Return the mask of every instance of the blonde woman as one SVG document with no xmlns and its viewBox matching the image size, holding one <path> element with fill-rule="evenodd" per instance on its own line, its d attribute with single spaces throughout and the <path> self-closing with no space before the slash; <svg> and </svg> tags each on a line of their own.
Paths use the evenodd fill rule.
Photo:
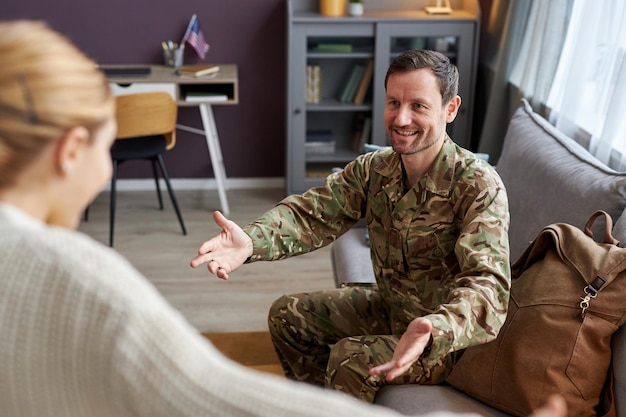
<svg viewBox="0 0 626 417">
<path fill-rule="evenodd" d="M 104 76 L 96 69 L 96 65 L 64 38 L 41 23 L 23 21 L 0 23 L 0 415 L 5 416 L 144 416 L 148 417 L 203 416 L 374 416 L 391 415 L 390 411 L 373 408 L 345 397 L 248 370 L 223 357 L 168 305 L 143 276 L 112 250 L 75 231 L 84 209 L 108 181 L 111 173 L 110 148 L 115 134 L 114 103 Z"/>
</svg>

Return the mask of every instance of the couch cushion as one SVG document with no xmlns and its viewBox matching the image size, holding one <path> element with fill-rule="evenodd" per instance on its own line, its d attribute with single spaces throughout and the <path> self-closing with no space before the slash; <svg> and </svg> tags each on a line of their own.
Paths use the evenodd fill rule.
<svg viewBox="0 0 626 417">
<path fill-rule="evenodd" d="M 572 139 L 566 136 L 541 117 L 533 112 L 528 102 L 523 99 L 521 105 L 511 119 L 500 158 L 497 163 L 497 169 L 507 189 L 511 216 L 510 232 L 511 260 L 515 261 L 543 227 L 552 223 L 563 222 L 582 228 L 591 214 L 598 209 L 603 209 L 612 216 L 615 224 L 626 207 L 626 173 L 619 173 L 605 166 Z M 626 236 L 618 234 L 615 228 L 615 237 L 623 242 Z M 598 223 L 598 234 L 602 225 Z"/>
<path fill-rule="evenodd" d="M 479 402 L 450 386 L 446 385 L 390 385 L 382 388 L 376 396 L 375 403 L 391 408 L 405 415 L 416 416 L 426 415 L 433 417 L 438 415 L 447 416 L 453 415 L 458 416 L 467 416 L 503 417 L 510 415 Z"/>
</svg>

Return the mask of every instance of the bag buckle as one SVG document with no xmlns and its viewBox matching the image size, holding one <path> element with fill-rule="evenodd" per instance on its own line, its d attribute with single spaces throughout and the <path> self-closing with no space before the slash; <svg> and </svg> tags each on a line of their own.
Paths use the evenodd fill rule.
<svg viewBox="0 0 626 417">
<path fill-rule="evenodd" d="M 588 292 L 586 287 L 585 290 L 585 294 L 587 295 L 579 297 L 581 301 L 579 305 L 581 309 L 581 319 L 585 320 L 584 319 L 586 315 L 586 310 L 587 310 L 589 306 L 590 300 L 596 297 L 597 293 Z"/>
<path fill-rule="evenodd" d="M 582 291 L 586 294 L 580 297 L 581 302 L 578 304 L 581 309 L 581 318 L 584 320 L 590 301 L 595 298 L 602 287 L 606 281 L 600 277 L 598 275 L 592 283 L 588 284 Z"/>
</svg>

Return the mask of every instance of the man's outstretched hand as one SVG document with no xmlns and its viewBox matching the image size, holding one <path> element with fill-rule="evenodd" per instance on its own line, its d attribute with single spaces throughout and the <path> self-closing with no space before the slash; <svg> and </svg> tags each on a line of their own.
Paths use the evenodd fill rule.
<svg viewBox="0 0 626 417">
<path fill-rule="evenodd" d="M 235 223 L 229 220 L 218 210 L 213 213 L 213 218 L 216 224 L 221 228 L 221 232 L 214 237 L 202 244 L 198 250 L 198 255 L 190 261 L 191 267 L 195 268 L 205 263 L 209 272 L 224 280 L 228 279 L 228 275 L 239 267 L 252 255 L 253 249 L 252 241 L 248 235 Z"/>
<path fill-rule="evenodd" d="M 370 375 L 377 375 L 386 374 L 386 380 L 390 381 L 403 374 L 410 368 L 413 363 L 417 361 L 430 342 L 432 330 L 432 325 L 430 321 L 424 318 L 417 318 L 410 323 L 395 349 L 392 360 L 384 364 L 375 367 L 369 370 Z"/>
</svg>

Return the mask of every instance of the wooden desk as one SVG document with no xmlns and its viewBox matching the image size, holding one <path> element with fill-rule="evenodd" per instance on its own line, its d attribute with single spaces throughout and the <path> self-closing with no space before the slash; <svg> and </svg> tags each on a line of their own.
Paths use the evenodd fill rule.
<svg viewBox="0 0 626 417">
<path fill-rule="evenodd" d="M 222 212 L 228 216 L 230 212 L 226 192 L 226 174 L 218 134 L 212 109 L 212 105 L 233 105 L 238 104 L 238 73 L 237 66 L 233 64 L 215 64 L 220 66 L 220 71 L 214 75 L 196 78 L 190 77 L 183 77 L 176 75 L 174 68 L 160 65 L 104 65 L 100 66 L 105 72 L 109 69 L 150 68 L 150 74 L 141 76 L 125 75 L 108 76 L 113 94 L 118 95 L 154 91 L 164 91 L 170 93 L 179 107 L 198 107 L 202 118 L 203 128 L 199 129 L 178 124 L 178 129 L 204 136 L 207 142 L 208 150 L 216 181 Z M 186 97 L 188 93 L 226 94 L 227 100 L 214 101 L 207 97 L 207 101 L 187 101 Z"/>
</svg>

